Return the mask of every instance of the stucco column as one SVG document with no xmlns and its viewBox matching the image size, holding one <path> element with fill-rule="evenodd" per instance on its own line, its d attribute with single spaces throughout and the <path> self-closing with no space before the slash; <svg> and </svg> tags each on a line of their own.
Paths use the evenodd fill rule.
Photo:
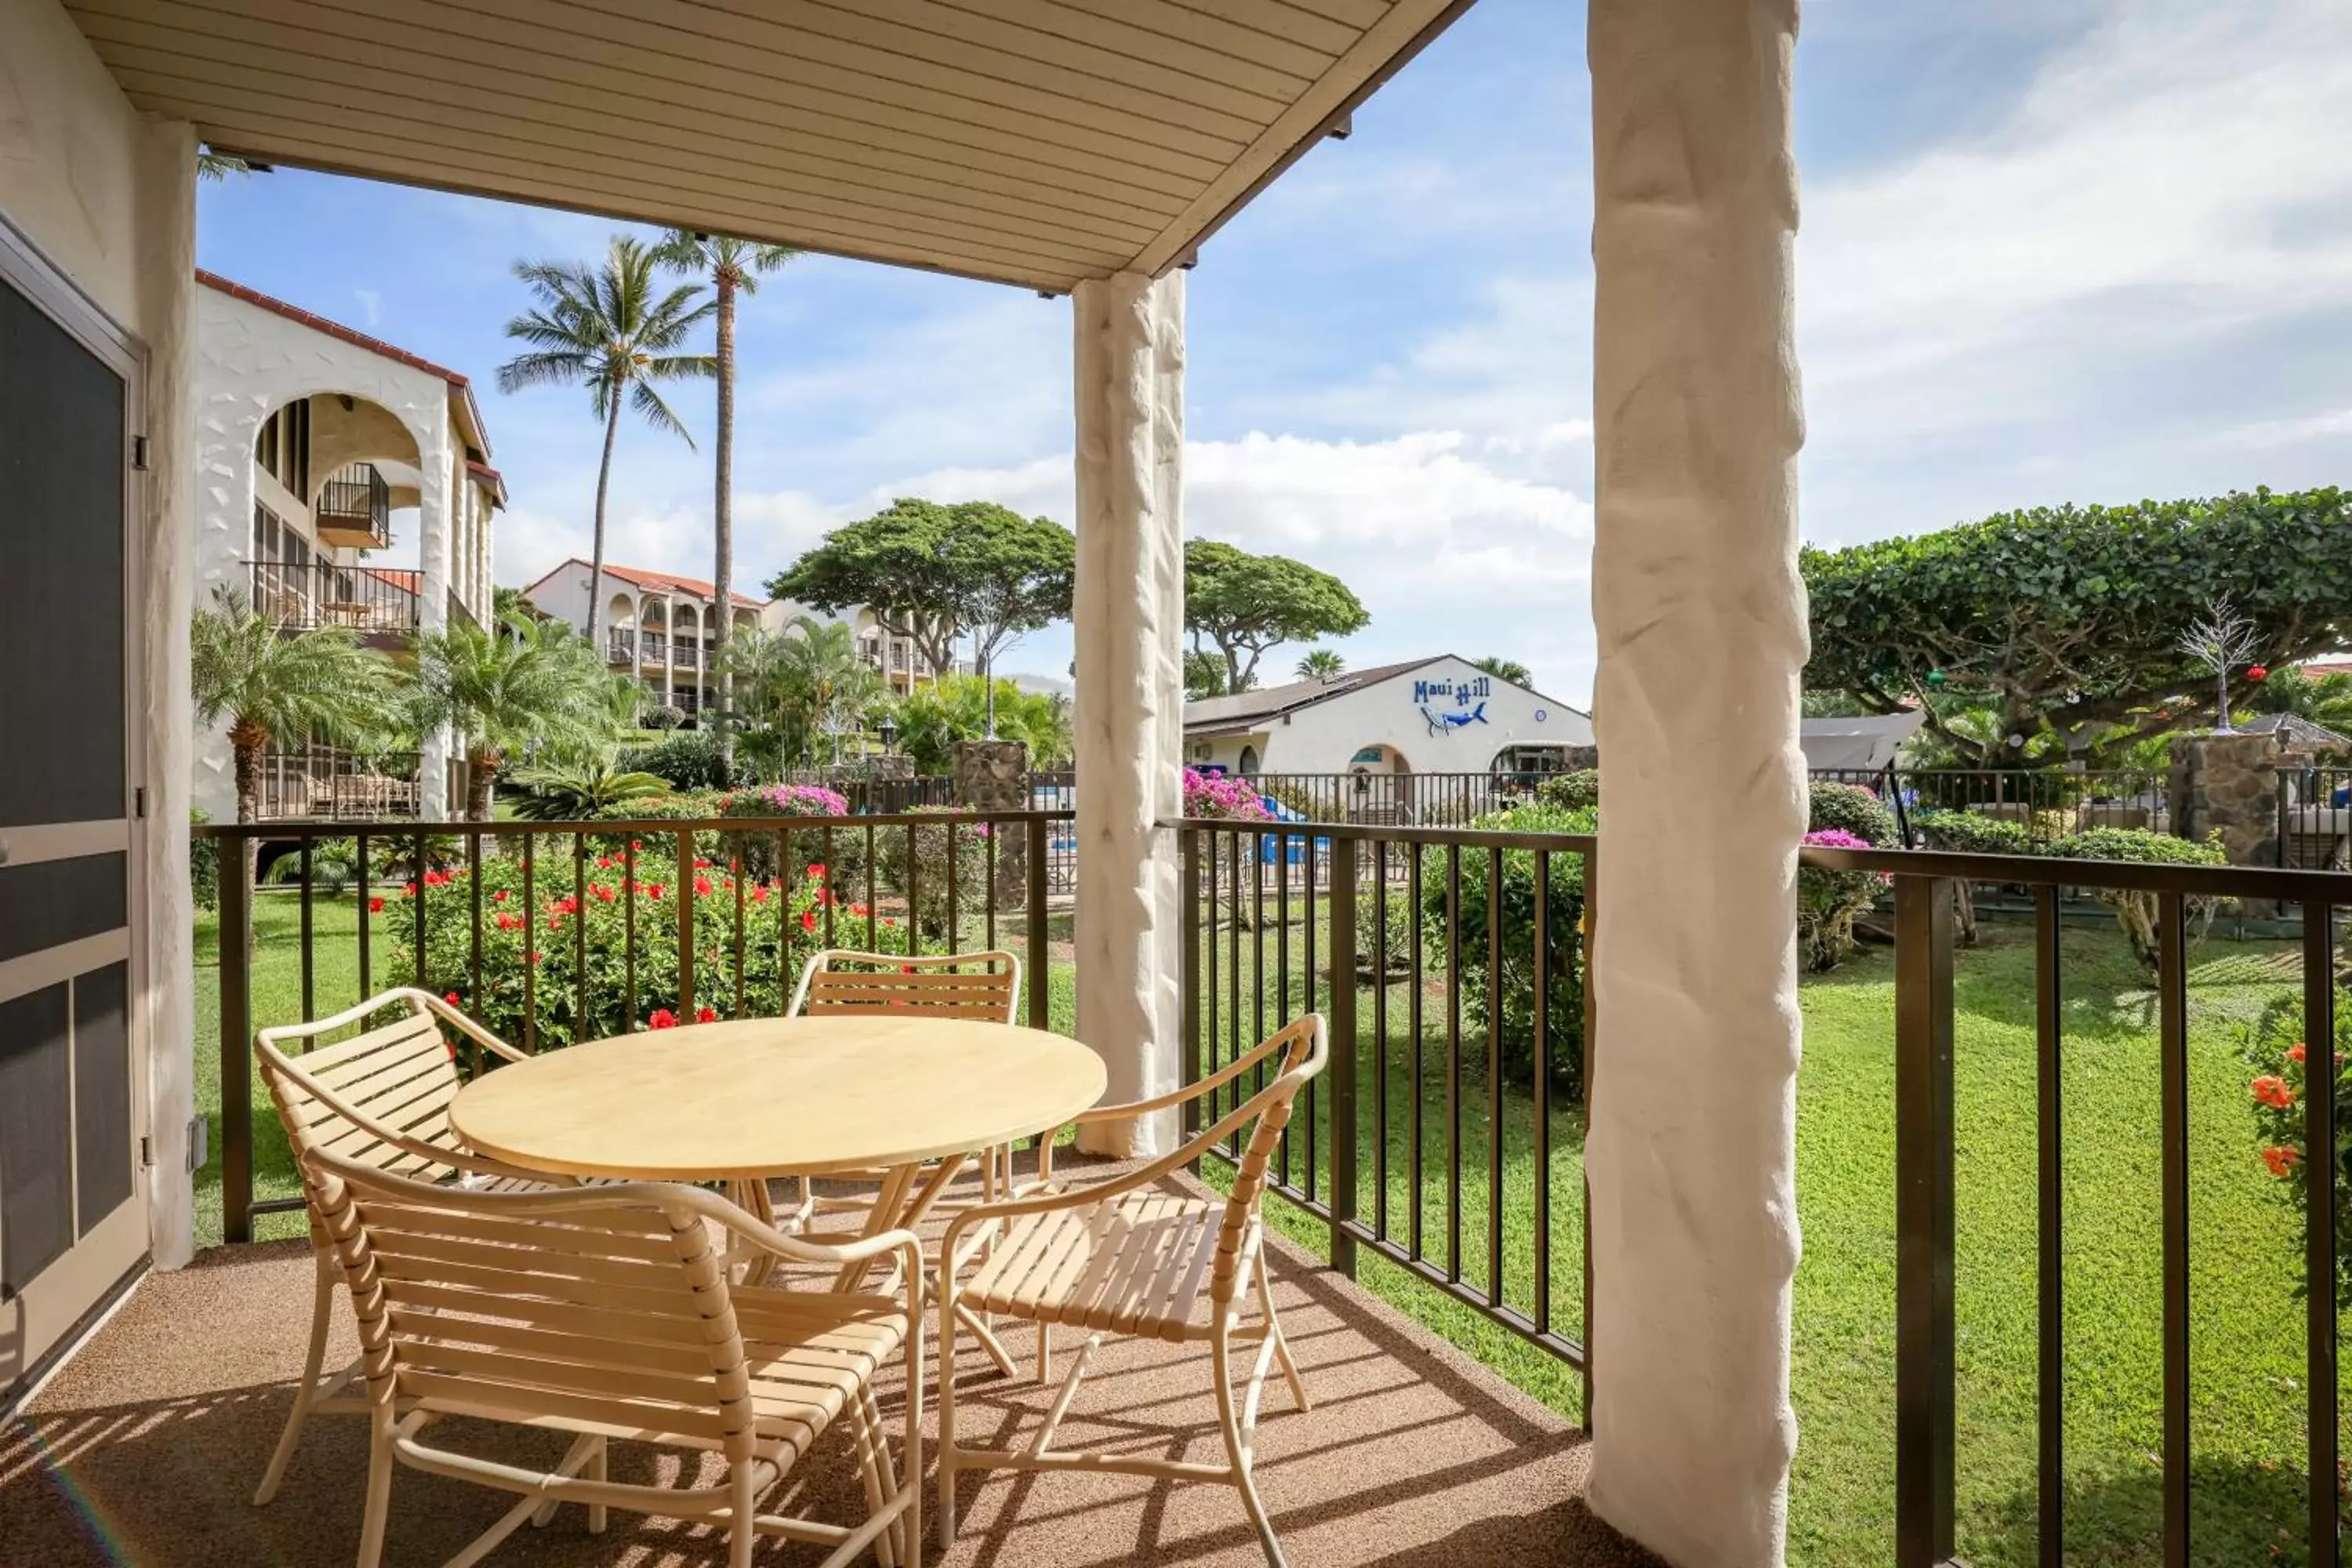
<svg viewBox="0 0 2352 1568">
<path fill-rule="evenodd" d="M 415 431 L 419 443 L 419 622 L 422 631 L 437 632 L 446 628 L 455 526 L 452 511 L 459 487 L 453 477 L 463 456 L 453 452 L 445 415 L 438 424 Z M 423 821 L 446 821 L 453 816 L 447 783 L 453 740 L 446 726 L 421 737 L 419 809 Z"/>
<path fill-rule="evenodd" d="M 1126 272 L 1074 290 L 1076 515 L 1075 765 L 1084 784 L 1076 797 L 1076 1035 L 1106 1057 L 1111 1103 L 1155 1097 L 1176 1088 L 1181 1067 L 1178 872 L 1174 836 L 1156 825 L 1178 815 L 1181 803 L 1181 730 L 1183 284 L 1181 272 L 1159 280 Z M 1087 1128 L 1081 1147 L 1118 1154 L 1160 1153 L 1174 1146 L 1178 1121 L 1166 1112 L 1134 1123 Z"/>
<path fill-rule="evenodd" d="M 1796 0 L 1591 0 L 1588 43 L 1593 90 L 1598 683 L 1601 819 L 1597 903 L 1595 1101 L 1587 1159 L 1592 1206 L 1595 1452 L 1588 1498 L 1596 1513 L 1683 1568 L 1773 1568 L 1783 1562 L 1788 1466 L 1796 1435 L 1788 1394 L 1790 1281 L 1800 1251 L 1793 1181 L 1793 1094 L 1800 1044 L 1793 945 L 1795 851 L 1806 823 L 1798 689 L 1808 643 L 1793 503 L 1801 417 L 1792 342 L 1791 257 L 1796 205 L 1789 104 Z"/>
<path fill-rule="evenodd" d="M 148 1192 L 151 1249 L 159 1268 L 180 1268 L 194 1256 L 193 1185 L 187 1168 L 190 1121 L 194 1114 L 194 984 L 188 832 L 194 752 L 189 647 L 195 571 L 194 252 L 195 137 L 185 121 L 152 121 L 143 125 L 137 166 L 139 307 L 147 345 L 144 426 L 151 446 L 142 518 L 145 779 L 149 806 L 142 849 L 147 948 L 143 985 L 148 1032 L 148 1127 L 155 1150 Z"/>
</svg>

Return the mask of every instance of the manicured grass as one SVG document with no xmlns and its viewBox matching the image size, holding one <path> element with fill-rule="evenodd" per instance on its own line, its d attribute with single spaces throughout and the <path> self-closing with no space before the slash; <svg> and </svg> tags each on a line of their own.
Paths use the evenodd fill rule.
<svg viewBox="0 0 2352 1568">
<path fill-rule="evenodd" d="M 2111 930 L 2085 926 L 2064 936 L 2068 1562 L 2117 1567 L 2159 1562 L 2160 1256 L 2158 1068 L 2153 991 Z M 1790 1507 L 1791 1563 L 1873 1568 L 1893 1558 L 1894 1308 L 1893 967 L 1880 950 L 1804 986 L 1805 1053 L 1799 1091 L 1798 1176 L 1805 1255 L 1796 1280 L 1792 1382 L 1801 1433 Z M 2294 952 L 2284 945 L 2212 942 L 2197 952 L 2191 977 L 2194 1562 L 2215 1564 L 2301 1562 L 2303 1343 L 2297 1226 L 2259 1161 L 2233 1031 L 2271 998 L 2300 986 Z M 2035 1562 L 2035 1181 L 2032 963 L 2016 929 L 1994 925 L 1956 963 L 1960 1555 L 1981 1567 Z M 1560 1410 L 1578 1413 L 1580 1380 L 1561 1363 L 1367 1250 L 1359 1279 Z M 1423 1256 L 1443 1270 L 1449 1261 L 1444 979 L 1440 970 L 1424 985 L 1422 1066 Z M 1579 1108 L 1554 1106 L 1551 1122 L 1551 1321 L 1571 1336 L 1580 1323 L 1581 1119 Z M 1534 1105 L 1522 1090 L 1503 1093 L 1505 1300 L 1532 1309 Z M 1461 1275 L 1485 1280 L 1488 1152 L 1483 1042 L 1466 1023 L 1462 1038 Z M 1415 1090 L 1404 984 L 1388 987 L 1388 1234 L 1404 1240 L 1414 1195 L 1407 1131 Z M 301 1016 L 298 909 L 289 896 L 257 897 L 257 1025 Z M 313 1010 L 331 1012 L 359 996 L 352 900 L 317 902 Z M 1372 1220 L 1378 1039 L 1370 989 L 1359 992 L 1360 1217 Z M 1272 972 L 1281 945 L 1290 952 L 1289 1010 L 1305 1007 L 1303 926 L 1265 940 L 1268 973 L 1260 984 L 1245 936 L 1242 1034 L 1254 1040 L 1257 994 L 1272 1021 L 1286 1015 Z M 198 1104 L 218 1118 L 216 975 L 210 922 L 199 929 Z M 281 1131 L 256 1086 L 257 1189 L 267 1197 L 294 1191 Z M 1055 1027 L 1071 1026 L 1068 952 L 1057 939 L 1048 981 Z M 1294 1146 L 1293 1180 L 1305 1181 L 1304 1128 L 1328 1159 L 1328 1082 Z M 1328 1239 L 1321 1218 L 1276 1203 L 1273 1223 L 1313 1247 Z M 198 1180 L 200 1236 L 218 1237 L 218 1159 Z M 378 927 L 374 985 L 389 984 L 390 931 Z M 259 1235 L 298 1235 L 299 1216 L 265 1218 Z"/>
</svg>

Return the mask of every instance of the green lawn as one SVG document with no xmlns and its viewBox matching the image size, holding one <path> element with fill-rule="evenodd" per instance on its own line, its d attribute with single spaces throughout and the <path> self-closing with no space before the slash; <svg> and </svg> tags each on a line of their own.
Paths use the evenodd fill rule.
<svg viewBox="0 0 2352 1568">
<path fill-rule="evenodd" d="M 1893 1558 L 1893 964 L 1880 950 L 1806 985 L 1797 1155 L 1805 1258 L 1795 1284 L 1794 1394 L 1801 1430 L 1790 1508 L 1791 1563 L 1872 1568 Z M 2087 926 L 2065 933 L 2068 1562 L 2101 1565 L 2158 1563 L 2160 1253 L 2156 1030 L 2148 984 L 2111 931 Z M 2295 1224 L 2258 1161 L 2233 1030 L 2270 998 L 2300 985 L 2294 952 L 2284 945 L 2214 942 L 2197 952 L 2191 992 L 2195 1562 L 2216 1564 L 2301 1561 L 2302 1323 Z M 2032 955 L 2014 928 L 1995 927 L 1957 963 L 1960 1554 L 1980 1568 L 2035 1562 L 2033 1006 Z M 1576 1412 L 1580 1380 L 1559 1362 L 1367 1252 L 1359 1278 L 1559 1409 Z M 1571 1335 L 1580 1324 L 1581 1112 L 1559 1105 L 1551 1113 L 1552 1319 Z M 1423 1066 L 1424 1256 L 1442 1268 L 1448 1262 L 1443 973 L 1426 992 Z M 1504 1095 L 1506 1300 L 1532 1307 L 1533 1105 L 1517 1090 Z M 1487 1151 L 1482 1042 L 1465 1026 L 1461 1272 L 1475 1284 L 1485 1278 Z M 256 900 L 261 956 L 253 984 L 257 1025 L 300 1016 L 299 924 L 292 899 L 267 892 Z M 1390 987 L 1389 1226 L 1402 1240 L 1412 1199 L 1404 1137 L 1413 1083 L 1403 986 Z M 325 1014 L 358 997 L 352 903 L 319 901 L 313 1007 Z M 1374 1011 L 1369 988 L 1359 994 L 1360 1215 L 1372 1217 Z M 218 1089 L 213 930 L 199 927 L 199 1103 L 216 1117 Z M 275 1117 L 256 1099 L 257 1188 L 267 1196 L 294 1190 Z M 1055 1027 L 1069 1027 L 1071 971 L 1058 940 L 1048 986 Z M 199 1235 L 218 1237 L 218 1161 L 199 1180 Z M 1321 1220 L 1277 1204 L 1274 1222 L 1312 1245 L 1327 1236 Z M 1292 927 L 1290 1006 L 1303 1006 L 1304 931 Z M 1280 1014 L 1270 933 L 1263 992 L 1270 1018 Z M 1255 975 L 1244 969 L 1244 1030 L 1255 1025 Z M 296 1235 L 299 1219 L 278 1215 L 257 1227 L 261 1235 Z M 1318 1150 L 1328 1151 L 1328 1093 L 1316 1105 Z M 388 931 L 379 931 L 376 985 L 387 984 Z M 1294 1180 L 1305 1177 L 1303 1138 L 1294 1155 Z"/>
</svg>

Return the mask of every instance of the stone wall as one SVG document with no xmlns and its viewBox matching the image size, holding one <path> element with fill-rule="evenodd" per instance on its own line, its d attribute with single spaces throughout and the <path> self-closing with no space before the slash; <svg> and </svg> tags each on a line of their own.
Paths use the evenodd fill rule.
<svg viewBox="0 0 2352 1568">
<path fill-rule="evenodd" d="M 957 742 L 952 767 L 954 799 L 959 807 L 982 812 L 1015 812 L 1028 809 L 1030 768 L 1025 742 L 1002 740 L 967 740 Z M 997 902 L 1001 910 L 1019 909 L 1025 905 L 1028 834 L 1016 826 L 992 834 L 996 858 Z"/>
<path fill-rule="evenodd" d="M 2210 734 L 2181 736 L 2174 742 L 2170 787 L 2173 833 L 2200 841 L 2218 830 L 2231 865 L 2273 867 L 2280 863 L 2279 772 L 2311 766 L 2311 754 L 2290 747 L 2274 734 Z"/>
</svg>

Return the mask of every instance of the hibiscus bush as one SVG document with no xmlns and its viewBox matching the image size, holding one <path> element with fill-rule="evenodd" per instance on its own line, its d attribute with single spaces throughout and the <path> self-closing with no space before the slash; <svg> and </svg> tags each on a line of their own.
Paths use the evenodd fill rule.
<svg viewBox="0 0 2352 1568">
<path fill-rule="evenodd" d="M 864 946 L 866 906 L 834 890 L 821 864 L 789 881 L 749 878 L 730 864 L 697 856 L 681 871 L 671 841 L 639 837 L 614 855 L 591 846 L 575 877 L 567 839 L 541 844 L 527 900 L 520 856 L 485 856 L 480 869 L 480 982 L 474 984 L 474 882 L 464 868 L 427 871 L 423 879 L 372 898 L 367 913 L 391 942 L 385 974 L 404 979 L 415 973 L 413 899 L 425 901 L 424 982 L 499 1037 L 519 1045 L 526 1038 L 525 1012 L 535 1001 L 537 1048 L 544 1050 L 644 1027 L 782 1013 L 806 958 L 823 944 L 828 910 L 843 942 Z M 678 899 L 694 900 L 695 1016 L 680 1016 Z M 876 921 L 882 952 L 908 952 L 908 933 L 897 917 Z M 743 911 L 741 1002 L 739 1009 L 734 932 L 739 884 Z M 631 953 L 634 957 L 634 1012 L 630 1006 Z M 633 901 L 635 941 L 628 940 Z"/>
<path fill-rule="evenodd" d="M 835 886 L 845 889 L 862 886 L 865 858 L 865 837 L 862 831 L 832 833 L 829 845 L 822 829 L 793 826 L 790 846 L 783 846 L 777 827 L 723 834 L 719 839 L 730 861 L 740 861 L 748 873 L 759 879 L 796 873 L 803 863 L 819 860 L 833 868 Z M 842 818 L 850 815 L 847 798 L 833 789 L 808 784 L 779 784 L 738 790 L 717 798 L 710 815 L 729 818 Z M 779 866 L 780 849 L 789 853 L 793 863 L 789 869 Z"/>
<path fill-rule="evenodd" d="M 2308 1214 L 2308 1191 L 2303 1164 L 2310 1157 L 2304 1133 L 2310 1052 L 2299 998 L 2283 996 L 2273 1000 L 2242 1033 L 2242 1055 L 2250 1071 L 2249 1101 L 2256 1126 L 2260 1159 L 2275 1182 L 2278 1196 L 2301 1214 Z M 2352 1055 L 2352 993 L 2338 991 L 2335 1009 L 2336 1041 L 2333 1055 L 2337 1110 L 2336 1163 L 2337 1251 L 2336 1300 L 2339 1310 L 2352 1306 L 2352 1188 L 2347 1188 L 2347 1173 L 2352 1171 L 2352 1072 L 2347 1072 L 2347 1055 Z"/>
</svg>

